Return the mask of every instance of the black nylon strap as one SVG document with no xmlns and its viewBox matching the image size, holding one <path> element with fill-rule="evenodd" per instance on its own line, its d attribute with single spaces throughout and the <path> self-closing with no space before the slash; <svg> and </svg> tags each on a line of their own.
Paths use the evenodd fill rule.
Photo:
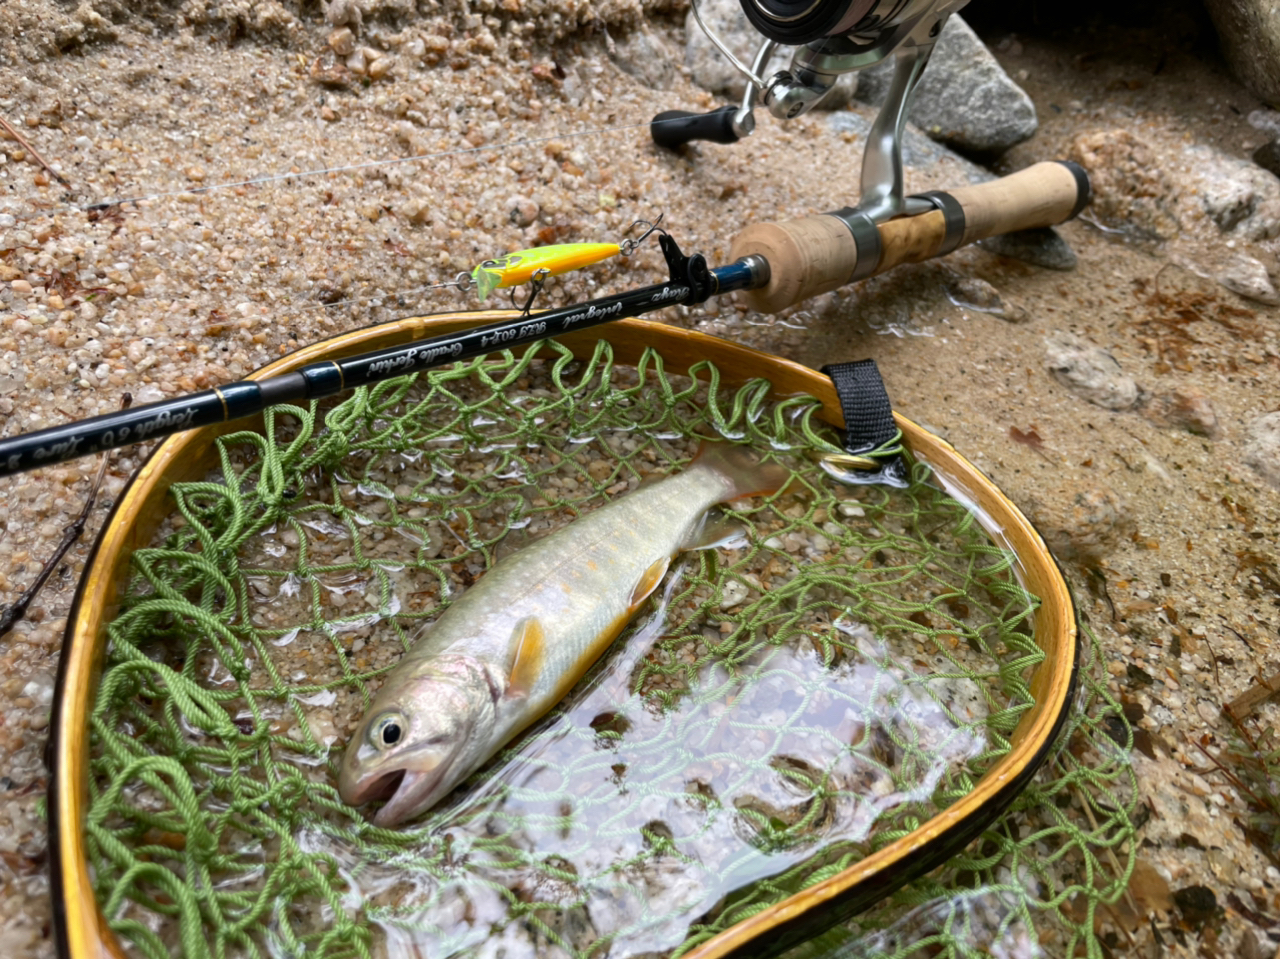
<svg viewBox="0 0 1280 959">
<path fill-rule="evenodd" d="M 846 427 L 844 442 L 845 449 L 851 454 L 866 455 L 893 442 L 898 435 L 890 400 L 874 360 L 866 360 L 826 365 L 820 371 L 831 379 L 841 404 Z M 906 466 L 899 454 L 881 459 L 881 470 L 868 470 L 852 482 L 883 483 L 896 486 L 906 485 Z"/>
<path fill-rule="evenodd" d="M 846 426 L 845 447 L 848 452 L 860 455 L 868 453 L 893 440 L 897 432 L 888 395 L 874 360 L 865 360 L 824 366 L 820 371 L 832 380 L 841 403 Z"/>
</svg>

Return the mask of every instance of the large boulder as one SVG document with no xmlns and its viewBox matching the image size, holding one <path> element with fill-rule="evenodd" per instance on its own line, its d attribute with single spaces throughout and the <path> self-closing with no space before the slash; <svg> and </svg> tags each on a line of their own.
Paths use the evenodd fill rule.
<svg viewBox="0 0 1280 959">
<path fill-rule="evenodd" d="M 1255 95 L 1274 106 L 1280 107 L 1280 4 L 1272 0 L 1206 0 L 1206 7 L 1216 26 L 1223 51 L 1235 74 Z"/>
<path fill-rule="evenodd" d="M 1033 136 L 1038 126 L 1036 111 L 1031 99 L 1006 73 L 979 38 L 961 17 L 952 15 L 940 36 L 928 65 L 920 80 L 909 116 L 911 122 L 934 139 L 965 152 L 986 155 L 997 154 Z M 873 105 L 880 105 L 889 91 L 894 65 L 891 59 L 860 73 L 857 97 Z"/>
<path fill-rule="evenodd" d="M 955 171 L 947 178 L 956 185 L 983 183 L 996 178 L 990 171 L 925 136 L 912 125 L 906 125 L 901 143 L 903 164 L 907 168 Z M 838 134 L 850 134 L 865 146 L 872 127 L 872 118 L 853 110 L 834 113 L 828 122 L 832 130 Z"/>
</svg>

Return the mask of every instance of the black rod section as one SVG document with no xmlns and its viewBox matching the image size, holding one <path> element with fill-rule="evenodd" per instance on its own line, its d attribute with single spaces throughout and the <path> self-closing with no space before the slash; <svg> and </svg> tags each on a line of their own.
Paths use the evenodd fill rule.
<svg viewBox="0 0 1280 959">
<path fill-rule="evenodd" d="M 270 405 L 314 399 L 378 381 L 447 364 L 674 305 L 695 305 L 711 296 L 762 285 L 768 281 L 767 265 L 757 258 L 708 271 L 700 256 L 679 259 L 690 279 L 682 279 L 672 262 L 673 280 L 565 307 L 546 311 L 349 358 L 310 364 L 296 371 L 258 382 L 240 381 L 220 387 L 0 440 L 0 477 L 10 475 L 189 430 L 250 416 Z"/>
</svg>

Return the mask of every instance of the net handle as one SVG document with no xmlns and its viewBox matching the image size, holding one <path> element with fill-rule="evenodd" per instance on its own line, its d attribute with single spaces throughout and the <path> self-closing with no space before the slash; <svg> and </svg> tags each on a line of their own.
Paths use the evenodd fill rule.
<svg viewBox="0 0 1280 959">
<path fill-rule="evenodd" d="M 1056 225 L 1076 217 L 1091 199 L 1089 179 L 1082 167 L 1070 161 L 1045 161 L 995 180 L 946 192 L 936 191 L 917 197 L 933 206 L 930 211 L 877 224 L 852 208 L 775 223 L 752 224 L 736 236 L 730 245 L 731 260 L 753 255 L 765 257 L 771 269 L 768 285 L 745 294 L 751 310 L 773 314 L 803 300 L 904 264 L 919 262 L 949 253 L 958 247 L 1001 234 Z"/>
</svg>

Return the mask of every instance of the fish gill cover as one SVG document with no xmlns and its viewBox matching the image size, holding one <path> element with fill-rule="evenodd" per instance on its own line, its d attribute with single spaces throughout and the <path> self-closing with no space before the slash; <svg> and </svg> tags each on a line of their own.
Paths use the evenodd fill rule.
<svg viewBox="0 0 1280 959">
<path fill-rule="evenodd" d="M 810 397 L 768 401 L 766 382 L 725 390 L 712 363 L 672 377 L 652 351 L 634 368 L 616 365 L 604 340 L 590 361 L 511 353 L 361 390 L 337 406 L 269 411 L 264 435 L 243 432 L 221 439 L 218 476 L 173 487 L 175 511 L 157 546 L 135 553 L 131 597 L 110 629 L 109 660 L 93 717 L 88 849 L 100 902 L 111 927 L 141 956 L 347 956 L 674 957 L 908 833 L 963 795 L 1009 748 L 1007 737 L 1032 702 L 1025 680 L 1043 655 L 1030 636 L 1035 601 L 1017 582 L 1014 557 L 991 542 L 971 513 L 929 482 L 930 470 L 917 462 L 907 490 L 841 486 L 822 473 L 813 455 L 838 449 Z M 506 551 L 691 460 L 706 435 L 742 441 L 793 470 L 793 482 L 777 495 L 734 502 L 726 511 L 742 535 L 678 560 L 656 607 L 641 616 L 565 701 L 422 819 L 382 830 L 338 798 L 335 773 L 342 749 L 384 676 L 447 605 Z M 1103 722 L 1119 715 L 1100 685 L 1089 679 L 1066 746 L 1004 819 L 966 854 L 810 948 L 848 951 L 862 929 L 890 924 L 909 908 L 959 889 L 997 888 L 1003 924 L 1026 940 L 1096 955 L 1095 910 L 1123 890 L 1129 821 L 1133 778 Z M 857 947 L 856 956 L 910 956 L 924 939 L 880 936 Z M 927 939 L 955 957 L 989 946 L 945 929 Z"/>
</svg>

